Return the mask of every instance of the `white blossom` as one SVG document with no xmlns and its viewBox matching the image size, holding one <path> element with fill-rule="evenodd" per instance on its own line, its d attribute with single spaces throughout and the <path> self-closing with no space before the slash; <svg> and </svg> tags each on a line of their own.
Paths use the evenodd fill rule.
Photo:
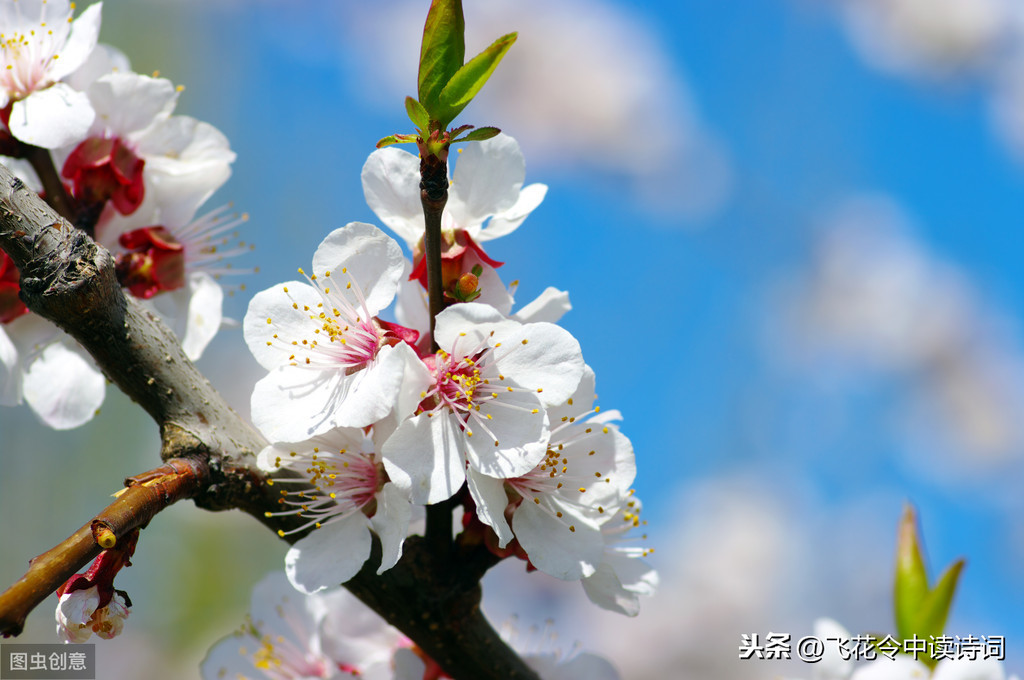
<svg viewBox="0 0 1024 680">
<path fill-rule="evenodd" d="M 243 323 L 246 342 L 258 362 L 271 372 L 256 384 L 252 399 L 252 420 L 272 442 L 301 441 L 339 427 L 363 427 L 383 419 L 394 411 L 401 417 L 413 412 L 430 377 L 412 347 L 374 318 L 376 314 L 391 303 L 405 267 L 398 243 L 370 224 L 352 223 L 329 234 L 317 249 L 308 283 L 293 281 L 262 291 L 252 298 Z"/>
<path fill-rule="evenodd" d="M 477 505 L 479 515 L 485 522 L 503 512 L 508 501 L 501 480 L 528 473 L 545 458 L 549 434 L 546 408 L 563 402 L 577 389 L 585 367 L 578 342 L 567 331 L 549 323 L 522 324 L 507 318 L 489 306 L 473 303 L 452 305 L 437 316 L 435 338 L 440 350 L 430 361 L 431 383 L 419 394 L 421 401 L 417 414 L 401 423 L 382 449 L 389 478 L 403 489 L 409 489 L 415 503 L 434 503 L 452 496 L 466 480 Z"/>
<path fill-rule="evenodd" d="M 371 552 L 371 527 L 381 539 L 383 555 L 378 574 L 395 565 L 402 553 L 402 544 L 408 532 L 411 510 L 409 497 L 386 480 L 382 464 L 373 440 L 359 429 L 339 428 L 307 441 L 288 446 L 280 445 L 267 447 L 258 455 L 260 469 L 274 471 L 284 468 L 299 474 L 294 479 L 278 478 L 274 486 L 296 482 L 313 488 L 281 492 L 281 509 L 266 516 L 296 515 L 308 521 L 293 531 L 314 527 L 313 531 L 290 547 L 285 559 L 287 576 L 294 587 L 306 593 L 339 586 L 357 573 Z"/>
<path fill-rule="evenodd" d="M 17 139 L 43 148 L 56 148 L 81 138 L 93 121 L 95 114 L 86 95 L 60 81 L 82 66 L 95 48 L 100 28 L 102 2 L 88 7 L 77 19 L 72 19 L 73 5 L 66 0 L 4 0 L 0 5 L 0 109 L 13 103 L 10 116 L 9 129 Z"/>
</svg>

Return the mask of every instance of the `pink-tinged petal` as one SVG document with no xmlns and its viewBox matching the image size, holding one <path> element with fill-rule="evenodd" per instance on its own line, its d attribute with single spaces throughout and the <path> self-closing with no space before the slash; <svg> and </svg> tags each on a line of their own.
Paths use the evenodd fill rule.
<svg viewBox="0 0 1024 680">
<path fill-rule="evenodd" d="M 382 556 L 378 574 L 382 573 L 394 566 L 401 557 L 404 540 L 407 535 L 412 512 L 410 499 L 407 493 L 402 491 L 394 483 L 386 483 L 377 496 L 377 510 L 371 521 L 374 530 L 379 537 L 382 545 Z"/>
<path fill-rule="evenodd" d="M 66 593 L 59 598 L 55 616 L 57 624 L 56 630 L 61 640 L 66 643 L 84 643 L 90 638 L 92 631 L 88 624 L 99 603 L 100 599 L 97 585 L 93 587 Z"/>
<path fill-rule="evenodd" d="M 505 510 L 508 505 L 508 499 L 503 480 L 493 478 L 476 472 L 471 468 L 466 471 L 467 486 L 476 505 L 476 513 L 481 522 L 492 527 L 499 540 L 498 548 L 504 548 L 514 536 L 505 517 Z"/>
<path fill-rule="evenodd" d="M 480 403 L 475 413 L 481 420 L 475 418 L 469 421 L 467 431 L 473 434 L 464 438 L 466 454 L 471 466 L 483 474 L 500 479 L 517 477 L 527 473 L 539 464 L 545 455 L 549 436 L 547 416 L 540 402 L 533 393 L 516 391 L 512 392 L 496 391 L 497 397 Z"/>
<path fill-rule="evenodd" d="M 578 418 L 582 415 L 587 415 L 592 409 L 597 396 L 595 391 L 596 379 L 593 369 L 587 364 L 579 383 L 571 396 L 564 402 L 556 406 L 549 407 L 548 411 L 550 420 L 554 426 L 568 418 Z"/>
<path fill-rule="evenodd" d="M 77 352 L 56 341 L 28 362 L 24 377 L 23 389 L 26 402 L 47 425 L 59 430 L 75 428 L 91 420 L 103 402 L 105 391 L 105 379 L 96 367 Z"/>
<path fill-rule="evenodd" d="M 96 46 L 100 29 L 102 2 L 97 2 L 86 9 L 71 23 L 71 31 L 67 41 L 58 54 L 59 58 L 52 62 L 49 72 L 50 78 L 55 81 L 60 80 L 74 72 L 85 63 Z"/>
<path fill-rule="evenodd" d="M 853 667 L 851 659 L 843 659 L 838 645 L 826 645 L 824 655 L 814 669 L 813 676 L 815 680 L 845 680 L 849 677 Z M 850 633 L 838 623 L 830 619 L 822 619 L 815 620 L 814 629 L 814 636 L 821 640 L 832 640 L 847 639 L 851 637 Z"/>
<path fill-rule="evenodd" d="M 313 335 L 313 329 L 319 326 L 311 321 L 309 312 L 305 308 L 313 309 L 322 302 L 321 296 L 313 287 L 299 281 L 289 281 L 259 292 L 251 299 L 243 322 L 243 334 L 248 347 L 259 364 L 269 370 L 287 364 L 294 351 L 286 338 L 306 338 Z"/>
<path fill-rule="evenodd" d="M 199 206 L 231 176 L 230 164 L 236 159 L 226 137 L 212 125 L 186 116 L 173 116 L 161 121 L 132 137 L 137 153 L 145 159 L 145 179 L 147 190 L 147 201 L 152 200 L 161 206 L 160 223 L 174 227 L 188 224 L 193 218 Z"/>
<path fill-rule="evenodd" d="M 905 656 L 897 656 L 893 659 L 881 657 L 857 668 L 849 680 L 928 680 L 931 676 L 929 669 L 922 663 Z"/>
<path fill-rule="evenodd" d="M 324 279 L 320 282 L 322 286 L 329 286 L 345 297 L 358 310 L 364 310 L 364 305 L 359 296 L 364 296 L 366 312 L 371 316 L 390 305 L 396 293 L 405 265 L 400 245 L 375 226 L 365 223 L 354 222 L 332 232 L 321 242 L 313 257 L 313 271 L 320 278 L 330 271 L 330 281 Z"/>
<path fill-rule="evenodd" d="M 386 417 L 393 409 L 400 396 L 400 390 L 406 367 L 403 352 L 393 347 L 383 347 L 373 365 L 348 375 L 340 371 L 315 371 L 296 366 L 281 366 L 256 383 L 251 401 L 253 423 L 271 442 L 297 442 L 322 434 L 335 427 L 364 427 Z"/>
<path fill-rule="evenodd" d="M 396 651 L 393 658 L 393 675 L 390 674 L 382 675 L 372 680 L 422 680 L 426 669 L 424 662 L 412 649 L 407 648 L 403 648 Z M 368 676 L 365 680 L 371 680 Z"/>
<path fill-rule="evenodd" d="M 1005 676 L 1002 663 L 997 658 L 979 659 L 959 658 L 955 659 L 946 659 L 940 662 L 931 676 L 931 680 L 1004 680 Z"/>
<path fill-rule="evenodd" d="M 407 243 L 411 250 L 423 236 L 424 224 L 419 185 L 419 158 L 393 146 L 371 152 L 362 170 L 362 181 L 365 199 L 368 205 L 386 226 Z"/>
<path fill-rule="evenodd" d="M 88 95 L 97 116 L 93 126 L 93 134 L 106 134 L 123 137 L 146 128 L 153 124 L 156 120 L 166 118 L 175 107 L 179 93 L 171 81 L 164 78 L 153 78 L 129 72 L 118 72 L 102 76 L 89 87 Z"/>
<path fill-rule="evenodd" d="M 457 226 L 469 231 L 475 237 L 481 224 L 488 216 L 505 212 L 517 203 L 525 175 L 525 161 L 516 141 L 508 135 L 499 135 L 491 139 L 465 145 L 460 149 L 452 178 L 452 184 L 446 209 Z"/>
<path fill-rule="evenodd" d="M 444 413 L 431 416 L 425 413 L 411 418 L 402 423 L 381 448 L 385 467 L 390 479 L 398 488 L 410 492 L 413 504 L 431 504 L 445 500 L 453 495 L 461 486 L 465 478 L 463 457 L 459 449 L 460 440 L 458 423 L 454 416 Z"/>
<path fill-rule="evenodd" d="M 285 558 L 285 570 L 289 580 L 296 589 L 307 594 L 339 586 L 354 576 L 360 569 L 370 553 L 372 539 L 369 529 L 369 520 L 361 513 L 357 512 L 344 518 L 335 520 L 313 531 L 290 548 Z"/>
<path fill-rule="evenodd" d="M 398 647 L 407 642 L 402 633 L 390 625 L 348 591 L 341 589 L 322 596 L 327 605 L 327 612 L 319 630 L 323 652 L 333 660 L 358 674 L 359 680 L 365 680 L 370 668 L 382 663 L 387 664 Z M 330 675 L 340 679 L 341 675 Z"/>
<path fill-rule="evenodd" d="M 84 139 L 95 117 L 95 113 L 86 94 L 74 90 L 65 84 L 57 83 L 49 88 L 35 92 L 26 98 L 13 104 L 10 120 L 10 132 L 19 140 L 37 146 L 50 149 L 77 143 Z"/>
<path fill-rule="evenodd" d="M 404 342 L 389 349 L 394 361 L 402 363 L 402 370 L 401 386 L 394 403 L 394 415 L 401 419 L 411 415 L 417 408 L 421 400 L 421 394 L 432 383 L 433 379 L 429 369 L 418 356 L 413 348 Z"/>
<path fill-rule="evenodd" d="M 590 653 L 582 653 L 563 661 L 558 655 L 524 655 L 523 660 L 545 680 L 620 680 L 620 675 L 613 665 L 605 659 Z"/>
<path fill-rule="evenodd" d="M 523 323 L 533 323 L 540 322 L 557 323 L 572 307 L 569 300 L 569 294 L 553 287 L 548 287 L 534 300 L 524 305 L 511 317 Z"/>
<path fill-rule="evenodd" d="M 477 289 L 481 294 L 475 301 L 480 304 L 485 304 L 495 308 L 501 315 L 508 315 L 514 301 L 512 296 L 505 287 L 495 268 L 487 264 L 481 264 L 482 271 L 477 284 Z"/>
<path fill-rule="evenodd" d="M 404 326 L 416 329 L 421 331 L 421 344 L 425 339 L 426 333 L 422 332 L 429 328 L 429 308 L 427 291 L 416 281 L 407 281 L 403 275 L 403 280 L 399 286 L 396 303 L 395 312 L 396 319 Z"/>
<path fill-rule="evenodd" d="M 19 360 L 19 353 L 16 347 L 2 327 L 0 327 L 0 405 L 7 406 L 17 405 L 21 402 L 22 390 L 22 372 Z"/>
<path fill-rule="evenodd" d="M 220 329 L 222 320 L 223 289 L 210 275 L 204 272 L 189 274 L 188 285 L 187 326 L 182 342 L 182 347 L 189 359 L 193 361 L 198 360 L 209 343 Z"/>
<path fill-rule="evenodd" d="M 121 50 L 113 46 L 101 43 L 97 45 L 83 65 L 63 80 L 77 91 L 85 91 L 99 78 L 110 73 L 121 72 L 131 72 L 130 60 Z"/>
<path fill-rule="evenodd" d="M 485 242 L 506 235 L 515 231 L 532 211 L 538 207 L 545 197 L 548 187 L 543 184 L 535 183 L 523 188 L 516 202 L 507 210 L 499 215 L 495 215 L 480 232 L 477 237 L 480 242 Z"/>
<path fill-rule="evenodd" d="M 495 352 L 503 373 L 521 386 L 538 390 L 538 397 L 545 406 L 554 406 L 565 402 L 576 390 L 582 377 L 585 366 L 579 343 L 569 332 L 558 326 L 547 323 L 535 323 L 523 325 L 499 336 L 503 346 Z"/>
<path fill-rule="evenodd" d="M 458 341 L 458 349 L 470 350 L 483 340 L 489 337 L 493 330 L 495 334 L 515 331 L 521 324 L 506 318 L 499 311 L 488 305 L 472 302 L 453 305 L 441 312 L 436 318 L 435 340 L 442 349 L 451 352 Z"/>
<path fill-rule="evenodd" d="M 604 560 L 593 575 L 584 579 L 582 583 L 585 593 L 592 602 L 605 609 L 635 617 L 639 612 L 639 597 L 653 595 L 659 583 L 657 572 L 640 559 L 612 551 L 606 551 Z"/>
<path fill-rule="evenodd" d="M 577 580 L 594 574 L 603 557 L 604 551 L 604 540 L 600 529 L 582 518 L 571 515 L 566 507 L 546 508 L 525 499 L 515 512 L 512 525 L 516 536 L 529 557 L 532 564 L 545 573 L 564 580 Z M 553 515 L 557 510 L 563 513 L 561 518 Z"/>
</svg>

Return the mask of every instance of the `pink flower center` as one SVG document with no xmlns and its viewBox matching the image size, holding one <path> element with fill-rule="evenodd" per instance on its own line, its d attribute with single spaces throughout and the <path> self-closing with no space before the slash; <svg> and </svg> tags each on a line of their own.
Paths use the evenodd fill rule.
<svg viewBox="0 0 1024 680">
<path fill-rule="evenodd" d="M 183 245 L 163 226 L 153 226 L 138 229 L 122 234 L 119 239 L 120 245 L 130 251 L 118 255 L 116 265 L 118 278 L 122 285 L 128 288 L 132 295 L 148 300 L 160 292 L 179 289 L 185 285 L 185 254 Z"/>
</svg>

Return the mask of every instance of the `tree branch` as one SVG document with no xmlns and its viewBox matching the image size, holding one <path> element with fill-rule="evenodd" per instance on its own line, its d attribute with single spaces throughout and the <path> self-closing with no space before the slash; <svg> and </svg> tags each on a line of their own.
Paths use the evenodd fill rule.
<svg viewBox="0 0 1024 680">
<path fill-rule="evenodd" d="M 291 531 L 303 520 L 295 516 L 267 517 L 263 513 L 277 509 L 279 496 L 264 474 L 248 466 L 266 443 L 260 434 L 234 412 L 184 354 L 172 333 L 133 298 L 126 298 L 115 277 L 112 257 L 107 251 L 58 216 L 45 202 L 0 164 L 0 244 L 21 271 L 22 298 L 31 311 L 55 322 L 90 352 L 109 379 L 146 410 L 160 426 L 163 458 L 170 465 L 202 463 L 206 468 L 195 474 L 191 496 L 198 506 L 212 510 L 240 508 L 274 530 Z M 493 563 L 487 555 L 468 558 L 463 568 L 432 553 L 426 541 L 413 536 L 407 540 L 402 561 L 381 576 L 374 573 L 381 555 L 378 541 L 366 566 L 346 586 L 442 665 L 451 677 L 477 680 L 537 677 L 500 638 L 479 611 L 479 576 Z M 39 592 L 61 584 L 99 551 L 90 522 L 61 544 L 33 561 L 28 574 L 47 573 L 21 586 L 27 592 L 0 602 L 0 617 L 5 630 L 18 631 Z M 135 508 L 126 516 L 139 527 L 153 517 Z M 119 537 L 122 527 L 119 521 L 106 525 Z M 303 533 L 286 535 L 288 542 L 298 541 Z"/>
<path fill-rule="evenodd" d="M 144 528 L 157 513 L 180 499 L 192 496 L 203 484 L 208 476 L 208 468 L 204 462 L 193 459 L 171 459 L 165 464 L 142 475 L 125 479 L 125 488 L 116 500 L 63 542 L 30 561 L 30 567 L 24 576 L 0 595 L 0 635 L 7 637 L 19 634 L 30 611 L 99 554 L 101 550 L 135 529 Z"/>
</svg>

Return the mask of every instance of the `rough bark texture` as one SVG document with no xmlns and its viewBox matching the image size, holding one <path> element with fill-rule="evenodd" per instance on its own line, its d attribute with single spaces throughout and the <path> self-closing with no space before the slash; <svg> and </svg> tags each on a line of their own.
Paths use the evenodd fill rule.
<svg viewBox="0 0 1024 680">
<path fill-rule="evenodd" d="M 112 256 L 84 233 L 72 227 L 4 167 L 0 165 L 0 247 L 8 253 L 22 272 L 22 296 L 31 311 L 55 322 L 88 350 L 109 379 L 148 412 L 159 425 L 162 443 L 161 458 L 198 460 L 206 467 L 190 497 L 201 507 L 213 510 L 241 508 L 275 531 L 295 528 L 298 518 L 264 517 L 265 511 L 277 509 L 277 494 L 260 471 L 249 468 L 254 456 L 267 442 L 233 411 L 185 356 L 173 334 L 134 299 L 125 296 L 117 282 Z M 479 611 L 479 579 L 494 560 L 479 547 L 451 559 L 434 556 L 421 539 L 409 539 L 401 562 L 378 577 L 379 545 L 363 570 L 346 585 L 352 592 L 405 633 L 453 677 L 476 680 L 537 677 L 500 638 Z M 34 566 L 59 587 L 61 575 L 79 570 L 98 552 L 90 522 Z M 0 599 L 0 621 L 4 621 L 11 601 Z M 16 634 L 21 623 L 0 629 L 4 635 Z M 21 619 L 41 598 L 15 614 Z M 38 592 L 18 596 L 32 601 Z M 293 543 L 301 534 L 287 536 Z"/>
</svg>

